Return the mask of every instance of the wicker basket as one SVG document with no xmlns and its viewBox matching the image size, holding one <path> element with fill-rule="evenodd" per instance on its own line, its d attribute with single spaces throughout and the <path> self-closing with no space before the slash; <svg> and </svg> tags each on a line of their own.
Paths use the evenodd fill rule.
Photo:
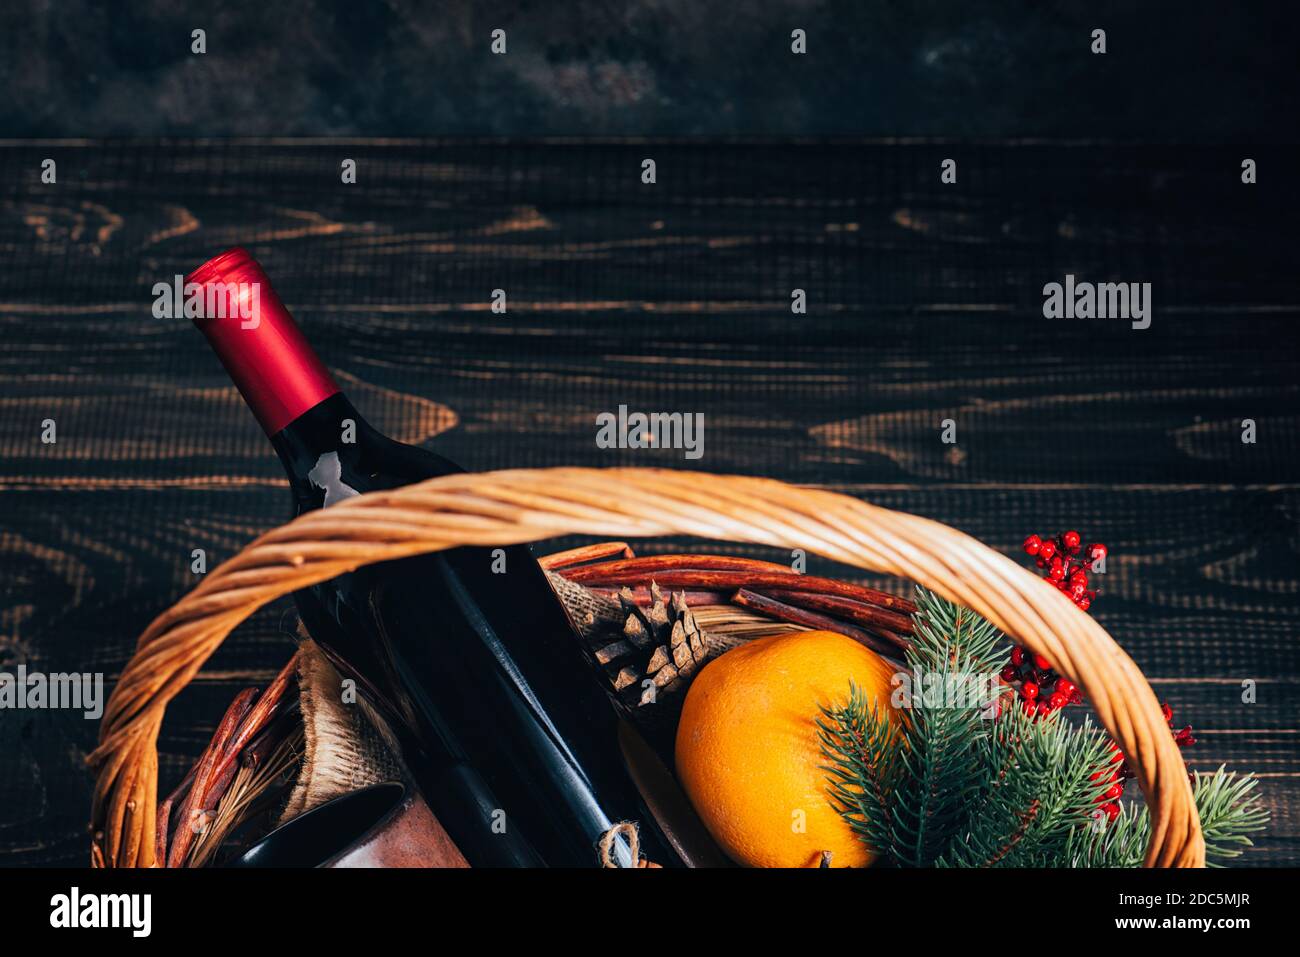
<svg viewBox="0 0 1300 957">
<path fill-rule="evenodd" d="M 157 739 L 167 704 L 192 678 L 229 633 L 261 606 L 284 595 L 368 564 L 461 546 L 509 545 L 574 534 L 620 539 L 678 534 L 799 549 L 860 568 L 903 576 L 978 612 L 1028 649 L 1045 656 L 1082 691 L 1123 751 L 1151 810 L 1153 825 L 1146 866 L 1204 866 L 1204 843 L 1186 769 L 1155 696 L 1137 666 L 1096 622 L 1035 575 L 964 533 L 928 519 L 880 508 L 840 494 L 757 478 L 661 470 L 564 468 L 450 475 L 393 491 L 366 494 L 303 516 L 258 538 L 147 627 L 106 706 L 98 748 L 87 758 L 98 772 L 92 812 L 93 862 L 102 867 L 152 867 L 158 778 Z"/>
</svg>

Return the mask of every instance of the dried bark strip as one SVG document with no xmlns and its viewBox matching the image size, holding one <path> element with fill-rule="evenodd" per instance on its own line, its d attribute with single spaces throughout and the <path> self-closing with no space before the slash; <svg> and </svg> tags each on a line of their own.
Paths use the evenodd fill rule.
<svg viewBox="0 0 1300 957">
<path fill-rule="evenodd" d="M 791 605 L 746 589 L 740 589 L 733 598 L 734 603 L 769 615 L 775 618 L 816 629 L 834 631 L 845 635 L 881 654 L 896 659 L 904 649 L 885 639 L 837 619 Z"/>
</svg>

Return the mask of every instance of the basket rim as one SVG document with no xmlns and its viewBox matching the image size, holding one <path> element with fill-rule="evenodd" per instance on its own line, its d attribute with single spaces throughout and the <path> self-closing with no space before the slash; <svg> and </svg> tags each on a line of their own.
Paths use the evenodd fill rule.
<svg viewBox="0 0 1300 957">
<path fill-rule="evenodd" d="M 398 489 L 367 493 L 323 510 L 310 511 L 254 539 L 147 626 L 113 690 L 101 721 L 99 745 L 86 759 L 98 771 L 91 812 L 93 865 L 152 867 L 158 770 L 157 739 L 168 702 L 185 687 L 229 633 L 261 606 L 286 594 L 372 563 L 458 547 L 512 545 L 568 535 L 654 539 L 672 534 L 800 549 L 858 568 L 907 578 L 986 617 L 1009 638 L 1052 661 L 1056 670 L 1079 687 L 1127 758 L 1152 813 L 1152 831 L 1144 866 L 1205 866 L 1204 841 L 1184 761 L 1166 726 L 1156 695 L 1136 664 L 1095 620 L 1022 566 L 964 532 L 930 519 L 878 506 L 838 492 L 765 478 L 662 469 L 561 467 L 450 474 Z"/>
</svg>

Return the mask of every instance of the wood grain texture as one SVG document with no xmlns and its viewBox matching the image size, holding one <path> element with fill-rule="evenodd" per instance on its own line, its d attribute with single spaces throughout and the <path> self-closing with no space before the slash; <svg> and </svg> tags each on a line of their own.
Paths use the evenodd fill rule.
<svg viewBox="0 0 1300 957">
<path fill-rule="evenodd" d="M 1045 144 L 321 142 L 311 144 L 129 141 L 51 144 L 0 142 L 0 667 L 118 671 L 146 623 L 189 587 L 192 548 L 218 561 L 289 513 L 280 467 L 213 356 L 187 320 L 153 319 L 151 286 L 238 242 L 259 257 L 317 348 L 376 426 L 475 467 L 649 465 L 757 474 L 824 486 L 950 523 L 1008 552 L 1027 534 L 1074 526 L 1112 548 L 1096 613 L 1199 736 L 1191 765 L 1256 769 L 1275 822 L 1247 864 L 1300 864 L 1300 671 L 1295 638 L 1300 617 L 1297 300 L 1294 272 L 1297 149 L 1251 147 L 1265 174 L 1256 188 L 1239 184 L 1240 150 Z M 89 778 L 80 764 L 96 730 L 77 713 L 0 711 L 0 864 L 85 863 Z M 281 603 L 243 626 L 171 709 L 161 742 L 163 783 L 182 773 L 237 690 L 269 679 L 288 654 L 291 606 Z M 1145 333 L 1122 322 L 1043 319 L 1041 287 L 1069 271 L 1083 279 L 1152 282 L 1156 317 Z M 705 457 L 693 462 L 670 450 L 598 450 L 594 417 L 623 403 L 635 410 L 704 412 Z M 938 184 L 939 159 L 959 157 L 959 186 Z M 341 158 L 358 159 L 359 185 L 339 184 Z M 58 158 L 59 184 L 39 183 L 40 159 Z M 809 315 L 790 315 L 790 289 L 808 290 Z M 641 157 L 657 158 L 659 184 L 639 183 Z M 939 442 L 941 419 L 957 421 L 957 446 Z M 509 313 L 489 311 L 491 289 L 507 290 Z M 57 444 L 39 442 L 41 419 L 57 420 Z M 1258 443 L 1241 444 L 1241 418 L 1257 421 Z M 636 543 L 641 554 L 681 548 L 686 542 Z M 1258 681 L 1258 702 L 1241 704 L 1241 681 Z M 904 583 L 849 576 L 902 595 Z M 783 558 L 726 545 L 727 553 Z"/>
</svg>

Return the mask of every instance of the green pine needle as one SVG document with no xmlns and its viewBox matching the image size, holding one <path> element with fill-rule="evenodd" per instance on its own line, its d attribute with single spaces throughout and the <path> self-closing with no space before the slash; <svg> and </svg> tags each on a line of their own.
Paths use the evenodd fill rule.
<svg viewBox="0 0 1300 957">
<path fill-rule="evenodd" d="M 832 804 L 849 822 L 857 836 L 878 853 L 891 856 L 895 841 L 892 811 L 896 795 L 905 782 L 898 754 L 899 725 L 885 716 L 885 712 L 851 681 L 848 702 L 841 706 L 821 707 L 823 718 L 816 720 L 822 752 L 831 763 L 825 767 L 829 780 L 828 792 Z"/>
<path fill-rule="evenodd" d="M 1110 753 L 1107 737 L 1088 720 L 1076 728 L 1064 719 L 1060 711 L 1035 719 L 1018 707 L 1012 707 L 996 721 L 983 737 L 986 750 L 980 800 L 971 808 L 966 829 L 955 838 L 939 866 L 980 867 L 1003 866 L 1052 866 L 1074 830 L 1087 825 L 1095 811 L 1097 800 L 1109 785 L 1097 773 L 1108 766 Z"/>
<path fill-rule="evenodd" d="M 1268 812 L 1260 806 L 1260 796 L 1255 790 L 1259 780 L 1252 775 L 1228 772 L 1222 766 L 1212 774 L 1193 772 L 1193 790 L 1206 844 L 1207 867 L 1222 867 L 1224 862 L 1239 856 L 1252 842 L 1248 835 L 1263 830 L 1269 819 Z M 1069 845 L 1067 857 L 1072 867 L 1139 867 L 1143 861 L 1150 836 L 1150 815 L 1146 805 L 1130 801 L 1115 820 L 1104 826 L 1095 824 L 1073 835 Z"/>
<path fill-rule="evenodd" d="M 1013 705 L 994 718 L 998 686 L 990 679 L 1005 666 L 1008 648 L 996 628 L 975 613 L 923 589 L 918 589 L 912 650 L 907 654 L 907 672 L 895 680 L 894 703 L 902 712 L 894 715 L 852 683 L 845 703 L 822 708 L 817 725 L 831 803 L 863 841 L 887 863 L 904 867 L 1140 867 L 1150 835 L 1149 812 L 1136 800 L 1127 802 L 1113 822 L 1097 811 L 1114 755 L 1107 733 L 1087 719 L 1075 727 L 1058 711 L 1036 719 Z M 1220 769 L 1212 775 L 1194 775 L 1194 789 L 1211 867 L 1239 856 L 1268 821 L 1251 775 L 1239 776 Z"/>
<path fill-rule="evenodd" d="M 980 727 L 995 703 L 996 693 L 980 685 L 979 677 L 997 673 L 1005 663 L 1005 651 L 997 651 L 999 632 L 983 618 L 926 590 L 917 589 L 916 628 L 906 660 L 913 682 L 930 685 L 912 688 L 911 700 L 901 702 L 907 709 L 906 745 L 900 756 L 905 778 L 916 800 L 894 803 L 892 855 L 900 865 L 910 867 L 932 866 L 964 824 L 970 804 L 980 787 L 983 764 Z M 931 694 L 939 696 L 933 705 L 927 705 Z"/>
<path fill-rule="evenodd" d="M 1269 819 L 1269 813 L 1260 805 L 1261 797 L 1255 790 L 1259 780 L 1250 774 L 1241 775 L 1226 771 L 1223 765 L 1212 774 L 1194 773 L 1193 789 L 1205 839 L 1208 866 L 1222 866 L 1220 862 L 1240 856 L 1245 848 L 1254 845 L 1248 835 L 1263 830 Z"/>
<path fill-rule="evenodd" d="M 942 598 L 929 590 L 918 586 L 915 595 L 918 612 L 913 616 L 914 632 L 911 639 L 912 647 L 908 654 L 908 663 L 911 668 L 944 669 L 969 673 L 998 672 L 1007 662 L 1008 651 L 1001 643 L 1002 635 L 990 622 L 968 609 Z"/>
</svg>

